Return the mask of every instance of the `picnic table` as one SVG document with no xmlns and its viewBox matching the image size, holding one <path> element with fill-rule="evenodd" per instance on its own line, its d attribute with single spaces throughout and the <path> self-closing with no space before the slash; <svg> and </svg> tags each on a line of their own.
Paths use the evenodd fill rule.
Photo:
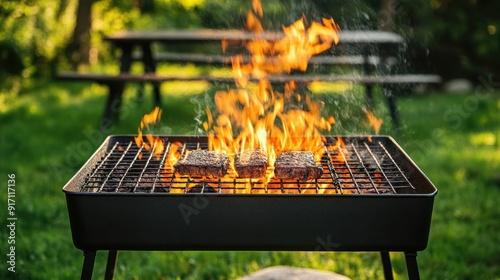
<svg viewBox="0 0 500 280">
<path fill-rule="evenodd" d="M 204 76 L 193 77 L 171 76 L 161 76 L 156 73 L 156 67 L 159 62 L 171 63 L 176 62 L 189 62 L 202 64 L 230 64 L 230 55 L 218 54 L 170 53 L 154 53 L 154 44 L 174 45 L 179 44 L 204 44 L 226 42 L 236 42 L 249 41 L 258 38 L 272 41 L 281 39 L 285 34 L 278 32 L 265 32 L 257 34 L 240 30 L 224 30 L 204 29 L 202 30 L 170 30 L 148 31 L 123 31 L 108 36 L 103 39 L 113 44 L 119 53 L 120 71 L 118 75 L 87 74 L 71 72 L 60 73 L 59 78 L 70 80 L 87 80 L 107 85 L 110 89 L 103 119 L 115 119 L 119 113 L 124 86 L 126 82 L 152 83 L 155 103 L 161 105 L 160 83 L 175 80 L 181 81 L 202 80 L 217 82 L 234 82 L 232 78 Z M 367 106 L 371 109 L 373 105 L 373 86 L 380 85 L 387 87 L 384 91 L 392 119 L 398 130 L 400 125 L 399 115 L 396 103 L 396 94 L 389 90 L 394 86 L 404 84 L 435 83 L 440 82 L 440 77 L 435 75 L 407 74 L 393 73 L 394 65 L 398 63 L 398 57 L 401 47 L 405 42 L 404 38 L 396 33 L 384 31 L 352 31 L 347 30 L 339 32 L 340 43 L 323 55 L 313 57 L 309 63 L 319 65 L 341 65 L 360 66 L 363 70 L 363 75 L 321 75 L 305 76 L 293 75 L 270 77 L 270 81 L 278 83 L 293 79 L 297 79 L 305 83 L 315 81 L 343 81 L 362 84 L 366 86 Z M 144 74 L 138 75 L 130 74 L 131 63 L 138 60 L 144 67 Z"/>
</svg>

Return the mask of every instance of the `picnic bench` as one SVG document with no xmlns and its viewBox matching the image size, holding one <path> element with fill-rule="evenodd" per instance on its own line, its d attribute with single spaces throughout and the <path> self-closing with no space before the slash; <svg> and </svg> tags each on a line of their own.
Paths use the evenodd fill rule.
<svg viewBox="0 0 500 280">
<path fill-rule="evenodd" d="M 115 120 L 119 115 L 125 83 L 152 83 L 155 104 L 161 106 L 160 84 L 169 81 L 189 81 L 202 80 L 217 83 L 234 83 L 234 79 L 230 77 L 221 77 L 205 75 L 190 77 L 175 75 L 159 75 L 156 71 L 157 63 L 189 63 L 215 65 L 230 65 L 230 55 L 221 54 L 166 52 L 154 53 L 154 44 L 174 45 L 183 44 L 202 44 L 226 42 L 241 42 L 253 40 L 257 37 L 268 40 L 280 40 L 284 35 L 279 32 L 266 32 L 258 35 L 249 32 L 238 30 L 203 30 L 126 31 L 120 32 L 104 38 L 115 46 L 119 50 L 120 74 L 110 74 L 63 72 L 58 74 L 58 79 L 77 81 L 87 81 L 102 84 L 108 87 L 109 93 L 104 113 L 103 120 Z M 289 75 L 282 75 L 270 76 L 265 79 L 272 83 L 282 83 L 293 80 L 300 83 L 309 83 L 315 81 L 338 82 L 347 82 L 366 86 L 367 107 L 371 110 L 373 106 L 373 87 L 379 85 L 383 87 L 392 120 L 396 128 L 400 130 L 400 120 L 396 100 L 398 93 L 397 88 L 404 85 L 440 83 L 441 79 L 438 75 L 395 73 L 400 48 L 404 43 L 404 39 L 399 35 L 391 32 L 381 31 L 340 31 L 340 43 L 324 54 L 312 57 L 308 64 L 313 65 L 344 65 L 361 68 L 362 74 L 345 75 L 296 73 Z M 145 72 L 141 74 L 130 74 L 130 68 L 134 61 L 142 62 Z"/>
</svg>

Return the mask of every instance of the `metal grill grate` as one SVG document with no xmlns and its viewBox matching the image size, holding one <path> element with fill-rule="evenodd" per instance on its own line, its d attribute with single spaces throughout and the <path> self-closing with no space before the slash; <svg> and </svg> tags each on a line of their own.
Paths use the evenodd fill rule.
<svg viewBox="0 0 500 280">
<path fill-rule="evenodd" d="M 142 147 L 137 147 L 133 141 L 127 142 L 116 142 L 96 165 L 80 189 L 81 192 L 159 193 L 196 193 L 275 194 L 279 193 L 292 194 L 385 194 L 412 193 L 415 189 L 382 142 L 376 140 L 372 141 L 349 141 L 339 149 L 332 148 L 336 143 L 336 138 L 330 138 L 325 145 L 325 153 L 319 163 L 323 169 L 323 174 L 321 178 L 309 181 L 272 179 L 269 183 L 264 179 L 248 179 L 236 178 L 234 171 L 230 170 L 226 177 L 217 179 L 203 178 L 192 178 L 175 174 L 173 168 L 166 165 L 166 158 L 171 145 L 168 139 L 164 139 L 166 150 L 161 156 L 154 155 Z M 183 150 L 207 149 L 207 142 L 184 142 Z"/>
</svg>

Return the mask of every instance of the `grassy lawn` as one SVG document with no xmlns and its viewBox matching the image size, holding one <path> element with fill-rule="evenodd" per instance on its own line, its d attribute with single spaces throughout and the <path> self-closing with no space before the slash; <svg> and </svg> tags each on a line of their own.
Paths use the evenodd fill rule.
<svg viewBox="0 0 500 280">
<path fill-rule="evenodd" d="M 38 81 L 32 81 L 18 94 L 0 93 L 0 206 L 0 225 L 5 229 L 7 192 L 5 188 L 8 174 L 16 174 L 16 274 L 6 271 L 7 230 L 0 231 L 1 265 L 0 279 L 74 279 L 79 277 L 83 259 L 82 253 L 73 246 L 65 199 L 62 187 L 109 134 L 136 133 L 141 116 L 152 108 L 150 94 L 140 103 L 135 102 L 137 88 L 128 88 L 121 122 L 102 132 L 96 129 L 105 102 L 106 88 L 95 85 Z M 451 95 L 438 92 L 402 98 L 399 103 L 404 125 L 404 133 L 394 137 L 435 184 L 439 190 L 435 204 L 428 248 L 419 253 L 418 261 L 422 279 L 500 279 L 500 208 L 497 204 L 500 200 L 500 94 L 484 90 L 460 95 Z M 332 270 L 355 279 L 379 279 L 383 277 L 379 254 L 372 253 L 247 252 L 120 252 L 116 272 L 116 279 L 233 279 L 264 267 L 281 264 Z M 165 94 L 162 126 L 155 132 L 174 134 L 196 134 L 194 120 L 204 107 L 204 95 L 189 95 L 190 85 L 185 89 L 174 86 L 177 95 Z M 363 128 L 349 117 L 360 114 L 359 106 L 364 98 L 354 91 L 341 94 L 319 94 L 340 121 L 334 133 L 371 133 Z M 402 253 L 391 253 L 396 279 L 406 279 L 404 259 Z M 382 100 L 378 100 L 377 111 L 386 121 L 380 134 L 394 134 Z M 95 275 L 103 276 L 106 254 L 100 251 L 96 260 Z M 197 84 L 198 89 L 206 86 Z"/>
</svg>

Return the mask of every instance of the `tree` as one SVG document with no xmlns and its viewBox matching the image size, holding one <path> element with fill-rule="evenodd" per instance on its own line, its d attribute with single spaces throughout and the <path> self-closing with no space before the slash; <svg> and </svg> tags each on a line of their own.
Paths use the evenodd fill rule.
<svg viewBox="0 0 500 280">
<path fill-rule="evenodd" d="M 92 16 L 91 9 L 93 0 L 79 0 L 77 9 L 76 14 L 76 23 L 71 41 L 68 44 L 66 48 L 66 54 L 73 68 L 75 68 L 79 65 L 84 64 L 89 64 L 90 40 L 90 35 L 92 24 Z"/>
<path fill-rule="evenodd" d="M 492 75 L 492 80 L 498 80 L 500 76 L 498 51 L 500 47 L 500 32 L 496 31 L 500 28 L 500 20 L 497 14 L 500 8 L 500 1 L 476 0 L 441 0 L 437 1 L 423 0 L 416 1 L 412 0 L 400 0 L 404 8 L 406 25 L 412 27 L 414 37 L 408 46 L 420 46 L 421 50 L 419 55 L 414 60 L 416 67 L 422 67 L 426 64 L 433 69 L 445 79 L 468 78 L 472 81 L 478 82 L 478 75 L 488 76 Z"/>
<path fill-rule="evenodd" d="M 155 9 L 155 1 L 153 0 L 133 0 L 132 3 L 133 7 L 140 9 L 141 13 L 143 14 L 154 13 Z"/>
</svg>

